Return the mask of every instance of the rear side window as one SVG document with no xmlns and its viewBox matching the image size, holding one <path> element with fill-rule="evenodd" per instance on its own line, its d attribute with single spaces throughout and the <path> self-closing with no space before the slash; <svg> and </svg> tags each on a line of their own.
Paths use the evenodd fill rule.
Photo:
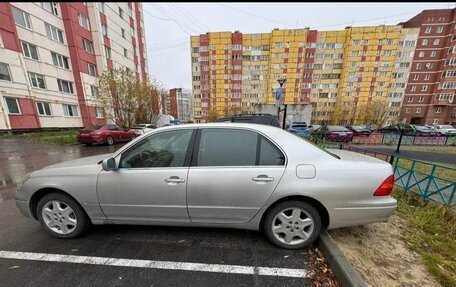
<svg viewBox="0 0 456 287">
<path fill-rule="evenodd" d="M 285 157 L 281 151 L 273 144 L 268 140 L 256 133 L 251 131 L 232 129 L 203 129 L 201 135 L 197 165 L 200 166 L 245 166 L 268 165 L 284 165 L 285 161 Z"/>
</svg>

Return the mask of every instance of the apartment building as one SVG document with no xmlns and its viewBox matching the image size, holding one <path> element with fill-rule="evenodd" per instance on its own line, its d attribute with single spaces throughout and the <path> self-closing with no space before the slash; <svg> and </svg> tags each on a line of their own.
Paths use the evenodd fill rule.
<svg viewBox="0 0 456 287">
<path fill-rule="evenodd" d="M 140 3 L 132 2 L 125 3 L 87 2 L 5 2 L 0 4 L 0 130 L 13 130 L 64 127 L 79 127 L 105 123 L 103 108 L 97 104 L 97 95 L 96 78 L 109 68 L 126 67 L 134 71 L 137 79 L 146 80 L 148 75 L 142 7 Z"/>
<path fill-rule="evenodd" d="M 407 79 L 419 29 L 409 29 L 394 25 L 389 26 L 381 25 L 370 27 L 348 27 L 344 30 L 332 31 L 318 31 L 307 28 L 301 29 L 274 29 L 271 33 L 251 34 L 243 34 L 238 31 L 209 33 L 191 37 L 191 49 L 195 122 L 206 122 L 210 111 L 216 111 L 219 116 L 241 113 L 252 113 L 257 104 L 275 104 L 275 92 L 280 85 L 278 80 L 287 80 L 282 88 L 282 102 L 289 104 L 309 104 L 313 105 L 312 122 L 319 124 L 337 123 L 342 124 L 381 121 L 384 125 L 398 120 L 405 87 L 404 81 Z M 400 60 L 403 65 L 394 65 Z"/>
<path fill-rule="evenodd" d="M 425 10 L 401 25 L 407 27 L 419 29 L 419 35 L 416 50 L 414 55 L 409 78 L 402 109 L 401 117 L 403 122 L 407 123 L 427 125 L 434 124 L 456 124 L 456 104 L 455 100 L 456 86 L 456 8 L 453 9 Z"/>
<path fill-rule="evenodd" d="M 169 114 L 175 118 L 180 120 L 184 122 L 188 122 L 193 121 L 193 97 L 192 93 L 190 89 L 178 88 L 174 88 L 169 90 L 169 107 L 170 105 Z"/>
</svg>

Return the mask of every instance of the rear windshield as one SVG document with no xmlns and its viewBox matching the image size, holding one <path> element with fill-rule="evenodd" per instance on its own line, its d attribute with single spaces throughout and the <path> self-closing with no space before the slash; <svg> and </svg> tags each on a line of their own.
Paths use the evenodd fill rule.
<svg viewBox="0 0 456 287">
<path fill-rule="evenodd" d="M 301 125 L 292 125 L 292 128 L 307 128 L 307 125 L 303 125 L 305 124 Z"/>
</svg>

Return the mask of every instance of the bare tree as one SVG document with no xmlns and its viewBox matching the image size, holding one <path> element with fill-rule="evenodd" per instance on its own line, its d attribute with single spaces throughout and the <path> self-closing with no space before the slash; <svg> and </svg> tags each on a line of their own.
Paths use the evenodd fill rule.
<svg viewBox="0 0 456 287">
<path fill-rule="evenodd" d="M 97 79 L 99 92 L 99 103 L 104 107 L 106 116 L 117 124 L 123 126 L 130 127 L 141 121 L 150 122 L 153 117 L 152 108 L 154 103 L 157 99 L 153 86 L 147 81 L 141 82 L 136 78 L 131 70 L 123 67 L 106 71 Z"/>
</svg>

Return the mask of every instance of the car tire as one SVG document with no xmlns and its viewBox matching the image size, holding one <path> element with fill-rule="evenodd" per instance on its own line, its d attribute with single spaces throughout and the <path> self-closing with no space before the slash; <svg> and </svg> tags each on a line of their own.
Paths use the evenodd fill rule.
<svg viewBox="0 0 456 287">
<path fill-rule="evenodd" d="M 132 140 L 136 138 L 136 135 L 132 135 L 131 137 L 131 141 Z"/>
<path fill-rule="evenodd" d="M 92 146 L 92 143 L 85 143 L 86 146 Z"/>
<path fill-rule="evenodd" d="M 263 228 L 266 236 L 271 243 L 281 248 L 288 249 L 300 249 L 313 243 L 319 237 L 322 227 L 321 218 L 315 207 L 308 203 L 301 201 L 287 201 L 278 204 L 269 211 L 265 218 Z"/>
<path fill-rule="evenodd" d="M 107 136 L 106 141 L 107 144 L 109 145 L 113 145 L 114 144 L 114 140 L 113 137 L 109 136 Z"/>
<path fill-rule="evenodd" d="M 78 237 L 87 231 L 90 225 L 89 219 L 85 212 L 77 202 L 68 196 L 61 193 L 51 193 L 46 195 L 38 202 L 37 209 L 37 216 L 40 222 L 48 233 L 53 236 L 59 238 L 65 238 L 65 239 Z"/>
</svg>

